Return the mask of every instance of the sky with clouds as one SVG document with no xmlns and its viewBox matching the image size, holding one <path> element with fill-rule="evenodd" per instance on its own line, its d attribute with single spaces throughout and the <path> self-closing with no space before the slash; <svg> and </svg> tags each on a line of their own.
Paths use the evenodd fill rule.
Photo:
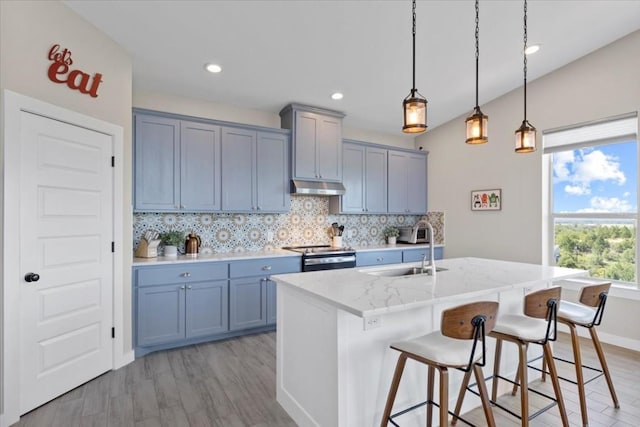
<svg viewBox="0 0 640 427">
<path fill-rule="evenodd" d="M 604 145 L 590 148 L 582 148 L 553 154 L 553 203 L 555 212 L 579 212 L 583 213 L 598 212 L 637 212 L 637 145 L 634 140 L 630 142 Z"/>
</svg>

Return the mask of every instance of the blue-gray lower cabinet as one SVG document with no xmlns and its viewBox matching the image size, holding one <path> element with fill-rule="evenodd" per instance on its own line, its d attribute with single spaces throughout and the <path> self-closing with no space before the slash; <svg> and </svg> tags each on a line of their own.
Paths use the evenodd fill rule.
<svg viewBox="0 0 640 427">
<path fill-rule="evenodd" d="M 276 325 L 276 310 L 277 288 L 276 282 L 270 279 L 270 274 L 281 274 L 297 272 L 301 272 L 301 263 L 299 255 L 291 257 L 280 257 L 238 261 L 230 263 L 229 314 L 229 326 L 231 331 L 246 329 L 263 326 Z"/>
<path fill-rule="evenodd" d="M 168 346 L 172 344 L 179 345 L 189 340 L 228 332 L 228 262 L 213 262 L 211 263 L 192 263 L 138 267 L 133 269 L 133 277 L 135 301 L 134 308 L 135 342 L 136 349 L 143 348 L 156 348 L 163 345 Z"/>
<path fill-rule="evenodd" d="M 402 251 L 402 262 L 404 263 L 422 261 L 426 253 L 427 260 L 428 262 L 430 251 L 429 253 L 429 248 L 418 248 L 414 249 L 406 249 Z M 443 259 L 443 247 L 435 247 L 434 250 L 434 259 Z"/>
<path fill-rule="evenodd" d="M 379 251 L 374 251 L 358 252 L 356 256 L 356 263 L 357 267 L 401 263 L 403 262 L 402 250 L 381 250 Z"/>
</svg>

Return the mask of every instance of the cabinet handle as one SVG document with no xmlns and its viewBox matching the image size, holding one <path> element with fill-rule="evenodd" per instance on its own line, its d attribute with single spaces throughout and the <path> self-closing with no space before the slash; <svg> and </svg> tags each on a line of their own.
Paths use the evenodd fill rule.
<svg viewBox="0 0 640 427">
<path fill-rule="evenodd" d="M 257 209 L 258 210 L 262 209 L 258 206 Z"/>
<path fill-rule="evenodd" d="M 384 261 L 384 258 L 383 257 L 379 257 L 376 259 L 379 263 L 380 262 Z"/>
<path fill-rule="evenodd" d="M 182 290 L 186 289 L 185 288 L 184 284 L 183 286 L 180 286 L 181 291 Z"/>
<path fill-rule="evenodd" d="M 185 209 L 187 207 L 184 205 L 180 205 L 181 210 L 182 209 Z"/>
<path fill-rule="evenodd" d="M 192 289 L 192 286 L 188 285 L 190 286 L 187 286 L 188 291 L 189 290 Z"/>
<path fill-rule="evenodd" d="M 185 272 L 180 276 L 185 277 L 190 277 L 191 275 L 191 273 L 189 272 Z"/>
<path fill-rule="evenodd" d="M 269 271 L 273 268 L 269 265 L 266 265 L 262 267 L 262 270 L 265 271 Z"/>
</svg>

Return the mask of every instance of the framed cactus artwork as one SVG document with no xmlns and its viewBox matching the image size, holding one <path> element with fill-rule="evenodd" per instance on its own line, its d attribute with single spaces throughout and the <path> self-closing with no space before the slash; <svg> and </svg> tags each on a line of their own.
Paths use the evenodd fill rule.
<svg viewBox="0 0 640 427">
<path fill-rule="evenodd" d="M 474 211 L 501 210 L 502 204 L 502 195 L 500 189 L 490 189 L 488 190 L 477 190 L 471 191 L 471 210 Z"/>
</svg>

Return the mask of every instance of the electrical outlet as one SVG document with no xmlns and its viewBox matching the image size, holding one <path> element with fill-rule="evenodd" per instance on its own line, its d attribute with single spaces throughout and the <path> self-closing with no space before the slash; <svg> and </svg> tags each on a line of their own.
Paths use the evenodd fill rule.
<svg viewBox="0 0 640 427">
<path fill-rule="evenodd" d="M 267 241 L 269 242 L 273 242 L 274 238 L 274 233 L 272 231 L 268 231 L 267 234 Z"/>
<path fill-rule="evenodd" d="M 372 317 L 367 317 L 363 319 L 364 323 L 364 330 L 372 329 L 377 328 L 381 326 L 381 317 L 379 316 L 370 316 Z"/>
</svg>

